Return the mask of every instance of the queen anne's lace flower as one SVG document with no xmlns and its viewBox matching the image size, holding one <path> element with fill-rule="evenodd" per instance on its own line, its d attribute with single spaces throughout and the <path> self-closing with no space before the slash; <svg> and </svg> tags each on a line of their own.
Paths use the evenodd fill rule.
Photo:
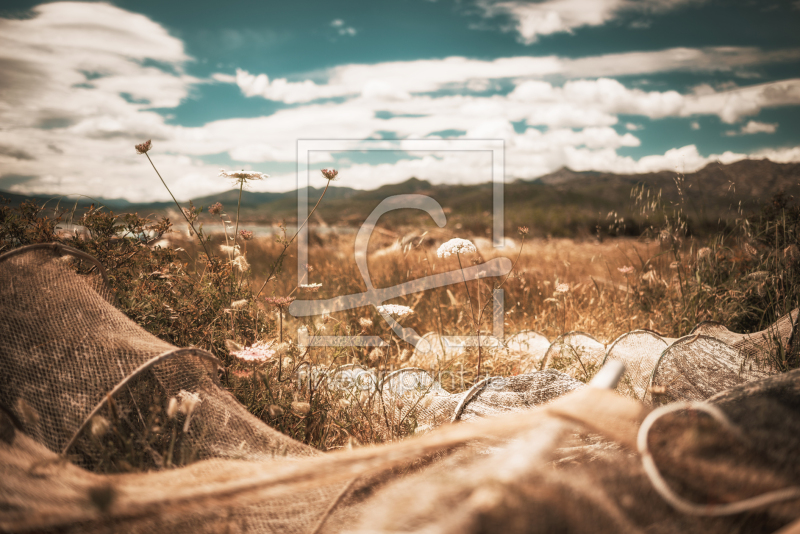
<svg viewBox="0 0 800 534">
<path fill-rule="evenodd" d="M 227 171 L 223 169 L 220 172 L 219 176 L 236 180 L 238 182 L 245 182 L 265 179 L 271 177 L 267 174 L 254 171 Z"/>
<path fill-rule="evenodd" d="M 248 362 L 263 362 L 273 358 L 277 353 L 269 347 L 271 346 L 265 342 L 261 342 L 237 351 L 231 351 L 231 355 Z"/>
<path fill-rule="evenodd" d="M 377 307 L 378 312 L 382 314 L 386 314 L 391 316 L 395 318 L 401 318 L 410 315 L 414 313 L 412 309 L 406 306 L 390 304 L 386 304 Z"/>
<path fill-rule="evenodd" d="M 566 283 L 561 283 L 556 286 L 555 291 L 561 293 L 565 293 L 569 291 L 570 289 L 569 285 Z"/>
<path fill-rule="evenodd" d="M 312 292 L 316 292 L 322 287 L 322 283 L 315 283 L 311 284 L 302 284 L 298 286 L 302 290 Z"/>
<path fill-rule="evenodd" d="M 437 251 L 437 256 L 440 258 L 446 258 L 453 254 L 461 254 L 476 253 L 477 250 L 474 244 L 469 240 L 458 238 L 453 238 L 440 246 Z"/>
<path fill-rule="evenodd" d="M 635 269 L 631 266 L 624 266 L 616 269 L 623 274 L 629 274 L 633 272 L 634 270 Z"/>
</svg>

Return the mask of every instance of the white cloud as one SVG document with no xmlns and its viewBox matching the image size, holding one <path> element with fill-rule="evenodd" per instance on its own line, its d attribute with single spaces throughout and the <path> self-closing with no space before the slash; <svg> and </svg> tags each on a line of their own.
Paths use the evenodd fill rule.
<svg viewBox="0 0 800 534">
<path fill-rule="evenodd" d="M 457 58 L 340 66 L 328 71 L 327 81 L 274 79 L 241 71 L 213 76 L 217 83 L 236 83 L 245 95 L 301 104 L 263 117 L 222 119 L 192 128 L 170 124 L 151 107 L 176 107 L 200 81 L 185 74 L 183 68 L 188 59 L 181 41 L 147 18 L 106 4 L 52 4 L 40 5 L 29 20 L 0 20 L 0 81 L 5 95 L 0 103 L 0 166 L 4 174 L 17 176 L 7 183 L 17 192 L 76 193 L 141 200 L 169 198 L 144 158 L 134 153 L 133 144 L 154 138 L 153 158 L 179 199 L 202 196 L 231 186 L 217 178 L 218 166 L 203 162 L 208 155 L 223 154 L 275 177 L 254 186 L 254 190 L 291 190 L 296 186 L 294 174 L 280 174 L 269 168 L 273 162 L 294 162 L 297 138 L 372 139 L 385 130 L 400 138 L 417 138 L 448 130 L 464 132 L 467 138 L 503 138 L 506 142 L 506 164 L 508 177 L 532 178 L 563 166 L 619 172 L 697 167 L 716 158 L 741 158 L 744 153 L 702 157 L 693 145 L 636 160 L 616 154 L 620 148 L 640 146 L 635 127 L 621 134 L 614 128 L 621 113 L 651 118 L 715 115 L 732 124 L 767 107 L 800 103 L 800 80 L 787 80 L 754 86 L 721 88 L 703 87 L 689 94 L 633 89 L 596 73 L 666 69 L 718 69 L 758 63 L 759 52 L 751 49 L 668 51 L 567 60 L 552 56 L 504 58 L 488 61 Z M 487 176 L 475 171 L 482 164 L 478 156 L 459 154 L 428 154 L 382 166 L 361 164 L 342 167 L 343 185 L 370 188 L 414 175 L 435 182 L 486 182 Z M 509 79 L 515 88 L 507 95 L 474 95 L 500 81 Z M 800 160 L 797 150 L 791 147 L 770 153 L 784 161 Z M 542 80 L 551 74 L 567 78 L 561 85 Z M 163 69 L 144 66 L 149 58 L 161 62 Z M 429 94 L 442 89 L 456 87 L 445 95 Z M 513 124 L 528 124 L 519 134 Z M 341 96 L 343 101 L 320 101 Z"/>
<path fill-rule="evenodd" d="M 540 2 L 530 2 L 514 0 L 482 0 L 478 2 L 486 17 L 491 18 L 503 15 L 512 19 L 512 24 L 504 29 L 517 32 L 520 41 L 526 44 L 535 43 L 540 36 L 566 32 L 570 33 L 577 28 L 588 26 L 601 26 L 627 12 L 650 14 L 668 11 L 686 4 L 699 4 L 705 0 L 547 0 Z"/>
<path fill-rule="evenodd" d="M 778 127 L 778 123 L 765 123 L 751 120 L 739 130 L 741 134 L 747 134 L 766 133 L 770 134 L 775 133 Z"/>
<path fill-rule="evenodd" d="M 638 131 L 644 129 L 644 126 L 637 124 L 629 122 L 625 124 L 626 129 L 630 131 Z"/>
<path fill-rule="evenodd" d="M 357 34 L 357 30 L 352 27 L 346 26 L 344 21 L 341 19 L 336 19 L 331 22 L 331 26 L 336 29 L 339 35 L 345 35 L 354 36 Z"/>
</svg>

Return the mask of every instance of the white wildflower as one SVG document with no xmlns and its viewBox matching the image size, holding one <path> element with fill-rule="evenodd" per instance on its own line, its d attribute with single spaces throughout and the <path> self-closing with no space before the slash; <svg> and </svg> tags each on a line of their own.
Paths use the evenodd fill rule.
<svg viewBox="0 0 800 534">
<path fill-rule="evenodd" d="M 362 317 L 363 318 L 359 318 L 359 324 L 364 328 L 369 328 L 373 326 L 373 324 L 372 320 L 368 318 Z"/>
<path fill-rule="evenodd" d="M 569 284 L 565 283 L 561 283 L 556 286 L 555 291 L 559 293 L 565 293 L 569 291 L 570 289 Z"/>
<path fill-rule="evenodd" d="M 296 401 L 291 403 L 291 408 L 293 412 L 299 415 L 305 415 L 309 413 L 311 409 L 310 403 L 304 402 Z"/>
<path fill-rule="evenodd" d="M 222 177 L 236 180 L 238 182 L 245 182 L 265 179 L 271 177 L 267 174 L 254 171 L 228 171 L 221 169 L 219 176 Z"/>
<path fill-rule="evenodd" d="M 231 307 L 234 309 L 241 309 L 247 306 L 248 300 L 246 299 L 242 299 L 240 300 L 236 300 L 231 303 Z"/>
<path fill-rule="evenodd" d="M 382 314 L 389 315 L 395 318 L 401 318 L 413 314 L 414 312 L 411 308 L 402 305 L 386 304 L 377 307 L 377 311 Z"/>
<path fill-rule="evenodd" d="M 247 347 L 238 351 L 231 351 L 230 354 L 242 360 L 249 362 L 263 362 L 272 358 L 276 355 L 276 351 L 271 348 L 271 343 L 267 342 L 259 342 L 249 347 Z"/>
<path fill-rule="evenodd" d="M 301 290 L 311 292 L 316 292 L 322 287 L 322 283 L 314 283 L 310 284 L 300 284 L 299 287 Z"/>
<path fill-rule="evenodd" d="M 199 395 L 185 390 L 181 390 L 178 395 L 180 399 L 180 412 L 184 414 L 186 418 L 183 430 L 184 434 L 188 431 L 192 416 L 198 406 L 201 404 L 202 400 Z"/>
<path fill-rule="evenodd" d="M 458 238 L 454 238 L 441 245 L 437 251 L 437 256 L 440 258 L 446 258 L 453 254 L 461 254 L 476 253 L 477 250 L 474 244 L 469 240 Z"/>
<path fill-rule="evenodd" d="M 710 257 L 711 255 L 711 249 L 707 247 L 703 247 L 698 250 L 698 259 L 702 260 Z"/>
<path fill-rule="evenodd" d="M 168 404 L 167 411 L 167 415 L 169 419 L 173 419 L 177 415 L 178 409 L 178 401 L 176 397 L 171 397 Z"/>
<path fill-rule="evenodd" d="M 629 274 L 633 272 L 634 270 L 635 269 L 631 266 L 624 266 L 620 268 L 617 268 L 617 270 L 623 274 Z"/>
</svg>

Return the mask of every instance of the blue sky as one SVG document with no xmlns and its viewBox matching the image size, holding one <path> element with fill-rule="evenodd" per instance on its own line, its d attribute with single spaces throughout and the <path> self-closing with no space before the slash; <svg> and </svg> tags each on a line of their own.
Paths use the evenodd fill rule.
<svg viewBox="0 0 800 534">
<path fill-rule="evenodd" d="M 617 172 L 692 171 L 710 162 L 767 157 L 779 162 L 800 161 L 800 1 L 698 0 L 437 0 L 325 2 L 321 1 L 228 3 L 215 2 L 4 2 L 0 10 L 0 189 L 24 193 L 83 194 L 140 201 L 166 198 L 145 160 L 134 153 L 132 145 L 152 137 L 154 160 L 181 200 L 227 189 L 232 185 L 217 177 L 220 168 L 242 168 L 268 172 L 273 178 L 253 185 L 254 190 L 288 190 L 296 188 L 295 167 L 297 139 L 398 139 L 453 138 L 504 139 L 506 179 L 533 178 L 564 167 Z M 416 176 L 435 182 L 484 182 L 490 178 L 484 158 L 462 153 L 399 152 L 318 154 L 313 165 L 339 167 L 343 185 L 368 189 Z"/>
</svg>

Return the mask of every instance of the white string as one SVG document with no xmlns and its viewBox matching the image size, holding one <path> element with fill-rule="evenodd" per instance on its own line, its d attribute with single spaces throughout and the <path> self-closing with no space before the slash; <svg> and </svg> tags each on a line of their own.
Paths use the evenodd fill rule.
<svg viewBox="0 0 800 534">
<path fill-rule="evenodd" d="M 725 516 L 744 512 L 770 505 L 778 502 L 800 498 L 800 487 L 794 486 L 766 493 L 736 502 L 723 504 L 703 505 L 690 502 L 677 495 L 667 484 L 661 475 L 649 450 L 648 443 L 649 432 L 654 423 L 663 416 L 677 411 L 693 409 L 699 411 L 705 412 L 727 429 L 739 437 L 745 438 L 740 429 L 733 425 L 724 413 L 717 407 L 707 403 L 697 402 L 680 402 L 663 406 L 652 411 L 644 420 L 639 430 L 637 438 L 637 445 L 642 461 L 645 472 L 654 488 L 662 497 L 666 501 L 676 509 L 686 514 L 700 516 Z"/>
</svg>

